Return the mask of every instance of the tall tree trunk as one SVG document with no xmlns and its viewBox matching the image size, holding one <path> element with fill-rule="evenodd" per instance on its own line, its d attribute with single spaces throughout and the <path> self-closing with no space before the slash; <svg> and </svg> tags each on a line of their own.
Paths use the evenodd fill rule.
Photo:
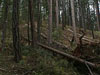
<svg viewBox="0 0 100 75">
<path fill-rule="evenodd" d="M 49 22 L 48 27 L 48 43 L 51 44 L 52 42 L 52 0 L 49 0 L 48 4 L 49 6 L 49 21 L 48 24 Z"/>
<path fill-rule="evenodd" d="M 39 0 L 38 3 L 38 15 L 37 28 L 37 36 L 39 42 L 40 40 L 40 29 L 42 21 L 41 18 L 42 20 L 41 15 L 41 0 Z"/>
<path fill-rule="evenodd" d="M 56 0 L 56 26 L 58 29 L 59 25 L 59 11 L 58 4 L 58 0 Z"/>
<path fill-rule="evenodd" d="M 59 16 L 59 24 L 61 24 L 61 17 L 60 13 L 61 9 L 60 10 L 61 0 L 58 0 L 58 8 L 59 12 L 58 10 Z"/>
<path fill-rule="evenodd" d="M 71 6 L 72 18 L 72 22 L 74 34 L 74 38 L 76 43 L 78 43 L 76 30 L 76 26 L 75 17 L 74 4 L 74 0 L 70 0 L 71 2 Z"/>
<path fill-rule="evenodd" d="M 5 46 L 6 34 L 6 30 L 7 20 L 8 8 L 8 0 L 4 0 L 4 12 L 3 17 L 5 18 L 3 18 L 2 31 L 2 41 L 1 39 L 2 45 L 2 50 L 3 50 Z"/>
<path fill-rule="evenodd" d="M 29 8 L 28 6 L 29 10 L 29 15 L 30 19 L 31 31 L 31 36 L 32 42 L 32 46 L 35 46 L 35 41 L 36 43 L 35 39 L 36 41 L 35 31 L 35 27 L 33 14 L 33 0 L 28 0 L 28 4 Z"/>
<path fill-rule="evenodd" d="M 72 25 L 72 19 L 71 8 L 71 1 L 69 0 L 69 12 L 68 10 L 69 14 L 69 25 L 73 26 Z"/>
<path fill-rule="evenodd" d="M 55 9 L 56 5 L 56 1 L 54 0 L 52 0 L 52 31 L 54 31 L 56 27 L 56 13 Z"/>
<path fill-rule="evenodd" d="M 30 21 L 29 16 L 28 14 L 27 26 L 28 24 L 27 29 L 27 33 L 28 41 L 30 41 Z M 30 45 L 30 42 L 28 42 L 28 45 Z M 28 9 L 28 13 L 29 15 L 29 11 Z"/>
<path fill-rule="evenodd" d="M 84 30 L 85 31 L 86 31 L 85 24 L 85 5 L 83 5 L 81 9 L 82 9 L 82 26 Z"/>
<path fill-rule="evenodd" d="M 99 6 L 98 0 L 95 0 L 96 7 L 96 11 L 97 19 L 98 30 L 100 30 L 100 17 Z"/>
<path fill-rule="evenodd" d="M 12 26 L 13 40 L 13 44 L 15 56 L 15 61 L 18 62 L 21 60 L 21 53 L 20 44 L 19 31 L 19 1 L 21 0 L 13 0 L 13 7 L 12 20 Z"/>
<path fill-rule="evenodd" d="M 81 4 L 80 0 L 78 0 L 79 12 L 79 26 L 81 29 L 82 25 L 81 27 L 82 22 L 81 13 Z"/>
<path fill-rule="evenodd" d="M 66 24 L 65 23 L 65 19 L 66 15 L 65 12 L 66 14 L 65 6 L 65 2 L 66 1 L 62 0 L 62 29 L 64 30 Z"/>
<path fill-rule="evenodd" d="M 90 13 L 89 2 L 87 5 L 87 26 L 88 24 L 87 28 L 89 29 L 90 23 Z"/>
</svg>

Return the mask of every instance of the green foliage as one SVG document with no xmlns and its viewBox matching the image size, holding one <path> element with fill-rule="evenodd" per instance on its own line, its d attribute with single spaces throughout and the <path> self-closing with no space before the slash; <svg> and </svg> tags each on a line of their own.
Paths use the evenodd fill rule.
<svg viewBox="0 0 100 75">
<path fill-rule="evenodd" d="M 95 31 L 95 35 L 96 35 L 100 36 L 100 31 Z"/>
<path fill-rule="evenodd" d="M 20 65 L 24 65 L 25 63 L 24 59 L 23 61 L 22 59 L 19 63 Z"/>
<path fill-rule="evenodd" d="M 24 55 L 25 56 L 29 55 L 32 48 L 29 46 L 21 46 L 23 56 Z"/>
<path fill-rule="evenodd" d="M 54 40 L 58 40 L 61 39 L 62 35 L 62 29 L 60 28 L 56 29 L 55 30 L 52 34 Z"/>
<path fill-rule="evenodd" d="M 37 56 L 38 54 L 37 59 L 37 65 L 35 71 L 31 74 L 38 75 L 78 75 L 78 73 L 73 66 L 72 64 L 71 66 L 71 63 L 69 67 L 69 62 L 65 59 L 62 59 L 60 55 L 59 57 L 53 56 L 53 54 L 41 48 L 40 48 L 35 50 L 36 54 Z"/>
</svg>

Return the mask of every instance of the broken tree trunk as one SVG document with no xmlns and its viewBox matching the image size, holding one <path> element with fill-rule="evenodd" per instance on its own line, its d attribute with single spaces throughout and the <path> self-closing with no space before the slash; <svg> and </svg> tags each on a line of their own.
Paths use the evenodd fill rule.
<svg viewBox="0 0 100 75">
<path fill-rule="evenodd" d="M 89 39 L 89 37 L 85 36 L 83 37 L 85 38 L 81 38 L 85 41 L 87 41 L 92 43 L 96 43 L 96 42 L 92 40 L 94 39 Z M 73 31 L 69 29 L 67 30 L 73 33 Z M 81 36 L 81 34 L 78 34 L 76 35 Z"/>
<path fill-rule="evenodd" d="M 82 63 L 87 64 L 92 67 L 95 68 L 100 67 L 100 65 L 99 64 L 95 64 L 87 61 L 80 58 L 78 58 L 69 54 L 59 51 L 53 48 L 47 46 L 40 43 L 37 44 L 42 47 L 47 49 L 48 50 L 52 51 L 61 55 L 69 58 Z"/>
</svg>

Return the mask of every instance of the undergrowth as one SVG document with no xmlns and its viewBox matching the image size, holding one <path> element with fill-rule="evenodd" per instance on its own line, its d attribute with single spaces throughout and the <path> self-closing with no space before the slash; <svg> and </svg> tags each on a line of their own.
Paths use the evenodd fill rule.
<svg viewBox="0 0 100 75">
<path fill-rule="evenodd" d="M 54 30 L 52 34 L 54 40 L 60 40 L 62 37 L 62 29 L 60 28 L 56 29 L 55 28 L 55 32 Z"/>
<path fill-rule="evenodd" d="M 33 48 L 29 46 L 25 47 L 23 46 L 22 48 L 23 58 L 19 63 L 15 63 L 13 60 L 13 56 L 11 54 L 13 53 L 10 53 L 10 55 L 8 54 L 9 55 L 5 55 L 5 52 L 6 50 L 1 53 L 0 54 L 0 65 L 3 65 L 1 66 L 0 67 L 6 69 L 7 71 L 8 72 L 4 72 L 0 71 L 0 75 L 22 75 L 26 72 L 32 70 L 30 69 L 34 69 L 31 73 L 30 75 L 80 75 L 75 67 L 66 60 L 64 59 L 60 56 L 59 55 L 55 56 L 54 57 L 53 53 L 47 51 L 39 47 L 38 47 L 34 49 Z"/>
</svg>

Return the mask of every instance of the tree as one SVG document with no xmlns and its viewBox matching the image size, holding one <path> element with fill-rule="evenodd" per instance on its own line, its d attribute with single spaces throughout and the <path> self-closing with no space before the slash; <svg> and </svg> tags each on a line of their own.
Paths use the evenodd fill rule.
<svg viewBox="0 0 100 75">
<path fill-rule="evenodd" d="M 59 25 L 59 11 L 58 8 L 59 10 L 58 5 L 58 0 L 56 0 L 56 26 L 58 29 Z"/>
<path fill-rule="evenodd" d="M 66 23 L 65 24 L 66 19 L 65 16 L 66 18 L 66 13 L 65 4 L 65 0 L 62 0 L 62 29 L 64 30 Z"/>
<path fill-rule="evenodd" d="M 79 12 L 79 25 L 81 29 L 82 25 L 81 27 L 82 24 L 82 13 L 81 4 L 81 0 L 78 0 Z"/>
<path fill-rule="evenodd" d="M 28 24 L 27 29 L 27 33 L 28 41 L 28 45 L 30 45 L 30 21 L 29 12 L 29 8 L 28 10 L 27 14 L 28 12 L 28 16 L 27 19 L 28 17 L 27 22 L 27 26 Z"/>
<path fill-rule="evenodd" d="M 37 4 L 38 4 L 38 14 L 37 27 L 37 36 L 39 42 L 40 40 L 40 33 L 41 21 L 42 21 L 41 18 L 42 20 L 41 15 L 41 0 L 39 0 Z"/>
<path fill-rule="evenodd" d="M 69 25 L 73 26 L 72 25 L 72 19 L 71 8 L 71 1 L 69 0 L 68 2 L 69 6 L 68 10 L 69 8 L 68 14 L 69 12 L 69 18 L 68 16 L 69 21 Z"/>
<path fill-rule="evenodd" d="M 48 4 L 49 6 L 49 21 L 48 24 L 49 22 L 48 27 L 48 43 L 51 44 L 52 42 L 52 0 L 49 0 Z"/>
<path fill-rule="evenodd" d="M 14 58 L 15 61 L 18 62 L 20 61 L 22 57 L 21 56 L 20 42 L 19 31 L 19 4 L 20 0 L 13 0 L 13 6 L 12 19 L 12 27 L 13 41 L 13 45 L 15 57 Z"/>
<path fill-rule="evenodd" d="M 33 0 L 28 0 L 28 4 L 29 14 L 30 21 L 31 29 L 31 36 L 32 42 L 32 46 L 35 46 L 35 41 L 36 43 L 35 39 L 36 40 L 35 36 L 36 38 L 35 33 L 35 27 L 33 14 Z"/>
<path fill-rule="evenodd" d="M 6 30 L 7 20 L 8 8 L 8 0 L 4 0 L 4 11 L 3 18 L 2 31 L 2 41 L 1 39 L 2 45 L 2 51 L 4 49 L 5 45 L 6 34 Z"/>
<path fill-rule="evenodd" d="M 100 16 L 99 9 L 99 5 L 98 0 L 94 0 L 96 5 L 96 10 L 97 20 L 98 30 L 100 30 Z"/>
<path fill-rule="evenodd" d="M 75 17 L 74 4 L 74 0 L 70 0 L 71 2 L 71 8 L 72 18 L 72 22 L 74 34 L 74 38 L 76 43 L 78 43 L 76 30 L 76 26 Z"/>
</svg>

